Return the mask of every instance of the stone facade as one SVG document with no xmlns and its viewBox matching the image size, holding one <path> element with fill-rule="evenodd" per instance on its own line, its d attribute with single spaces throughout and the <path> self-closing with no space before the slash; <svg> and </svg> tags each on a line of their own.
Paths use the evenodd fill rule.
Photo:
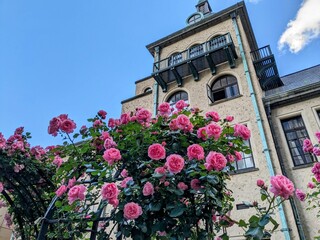
<svg viewBox="0 0 320 240">
<path fill-rule="evenodd" d="M 315 142 L 313 135 L 320 125 L 319 118 L 316 111 L 320 109 L 320 91 L 316 97 L 305 101 L 295 102 L 288 106 L 271 106 L 273 129 L 270 128 L 266 110 L 268 101 L 264 101 L 266 92 L 261 88 L 250 53 L 257 48 L 254 36 L 244 3 L 238 4 L 206 18 L 195 24 L 148 45 L 148 49 L 155 58 L 155 61 L 165 59 L 178 52 L 182 52 L 197 44 L 201 44 L 219 35 L 230 34 L 238 57 L 235 61 L 235 67 L 230 67 L 228 60 L 216 66 L 216 73 L 212 74 L 209 68 L 199 71 L 199 80 L 195 81 L 192 74 L 184 77 L 182 87 L 174 81 L 169 83 L 165 92 L 155 83 L 155 79 L 151 76 L 136 82 L 136 96 L 122 102 L 122 112 L 134 111 L 138 107 L 143 107 L 154 113 L 158 104 L 167 101 L 175 92 L 183 91 L 187 93 L 190 106 L 199 108 L 205 112 L 215 110 L 223 117 L 230 115 L 235 116 L 235 121 L 246 125 L 252 130 L 252 136 L 250 142 L 255 167 L 245 168 L 232 175 L 229 185 L 236 200 L 235 204 L 240 204 L 244 201 L 250 201 L 259 200 L 259 190 L 256 186 L 256 180 L 260 178 L 268 182 L 271 175 L 266 155 L 270 153 L 274 174 L 283 174 L 284 170 L 294 182 L 297 188 L 304 189 L 311 177 L 310 164 L 301 168 L 294 168 L 286 140 L 281 125 L 281 119 L 294 115 L 301 114 L 305 122 L 310 137 Z M 305 211 L 306 204 L 296 203 L 297 209 L 303 223 L 303 230 L 298 231 L 297 224 L 300 220 L 294 217 L 293 205 L 288 202 L 283 205 L 284 213 L 289 231 L 281 222 L 279 214 L 275 218 L 280 224 L 279 231 L 275 232 L 272 239 L 312 239 L 320 228 L 315 221 L 315 213 Z M 219 77 L 229 75 L 236 77 L 240 94 L 235 97 L 227 98 L 211 103 L 207 94 L 207 85 L 211 86 Z M 250 209 L 236 210 L 236 205 L 232 215 L 236 218 L 246 218 L 252 213 Z M 229 232 L 233 239 L 243 239 L 241 230 L 232 227 Z M 281 159 L 285 159 L 284 168 L 281 168 L 276 146 L 280 145 Z M 237 13 L 235 22 L 239 27 L 239 37 L 230 14 Z M 265 137 L 268 149 L 264 148 L 262 133 Z M 250 90 L 248 75 L 254 88 Z M 146 88 L 151 88 L 153 92 L 144 93 Z M 285 231 L 290 233 L 290 238 L 285 238 Z M 241 43 L 245 54 L 242 57 L 240 43 Z M 256 110 L 252 98 L 255 97 L 257 106 Z M 262 127 L 259 127 L 258 121 L 262 123 Z M 249 69 L 246 73 L 246 63 Z M 158 54 L 156 48 L 160 49 Z M 276 133 L 274 137 L 272 130 Z"/>
</svg>

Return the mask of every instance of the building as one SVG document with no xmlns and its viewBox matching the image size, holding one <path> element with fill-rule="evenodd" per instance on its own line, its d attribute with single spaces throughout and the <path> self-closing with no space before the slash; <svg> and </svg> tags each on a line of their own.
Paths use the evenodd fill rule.
<svg viewBox="0 0 320 240">
<path fill-rule="evenodd" d="M 249 144 L 252 150 L 252 154 L 244 155 L 242 160 L 236 163 L 237 170 L 229 184 L 236 200 L 233 213 L 234 218 L 247 218 L 252 212 L 243 205 L 241 201 L 251 201 L 259 199 L 259 189 L 255 185 L 258 178 L 268 181 L 271 176 L 278 174 L 287 175 L 295 184 L 297 188 L 304 189 L 307 183 L 311 178 L 311 171 L 312 162 L 317 160 L 302 152 L 302 142 L 304 138 L 309 137 L 315 142 L 314 134 L 320 125 L 320 65 L 282 77 L 279 76 L 275 59 L 269 46 L 259 48 L 255 38 L 244 2 L 240 2 L 228 8 L 216 13 L 212 12 L 209 1 L 205 0 L 200 0 L 196 6 L 197 11 L 188 17 L 186 27 L 148 45 L 147 48 L 154 58 L 153 71 L 151 75 L 136 82 L 135 96 L 122 101 L 122 112 L 134 111 L 138 106 L 151 110 L 156 116 L 158 104 L 166 101 L 172 104 L 181 99 L 188 101 L 191 106 L 197 106 L 205 112 L 215 110 L 223 117 L 230 114 L 235 115 L 235 121 L 246 125 L 252 130 L 252 136 Z M 306 204 L 301 203 L 293 199 L 280 207 L 276 217 L 280 226 L 271 239 L 312 239 L 320 228 L 315 219 L 316 213 L 311 211 L 305 211 Z M 236 228 L 230 228 L 231 239 L 243 239 L 241 230 Z"/>
</svg>

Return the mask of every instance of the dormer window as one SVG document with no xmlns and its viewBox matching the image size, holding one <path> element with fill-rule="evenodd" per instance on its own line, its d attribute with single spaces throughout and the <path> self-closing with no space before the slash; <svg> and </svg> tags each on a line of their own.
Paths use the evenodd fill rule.
<svg viewBox="0 0 320 240">
<path fill-rule="evenodd" d="M 187 24 L 190 25 L 195 23 L 198 22 L 203 19 L 203 14 L 199 12 L 192 14 L 187 20 Z"/>
</svg>

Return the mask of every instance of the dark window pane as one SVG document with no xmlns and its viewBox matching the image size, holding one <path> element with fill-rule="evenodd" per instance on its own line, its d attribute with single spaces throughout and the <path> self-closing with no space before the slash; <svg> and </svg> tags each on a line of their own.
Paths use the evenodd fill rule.
<svg viewBox="0 0 320 240">
<path fill-rule="evenodd" d="M 289 149 L 295 166 L 306 164 L 314 161 L 314 159 L 311 154 L 303 152 L 303 143 L 304 139 L 309 138 L 308 135 L 306 128 L 305 128 L 303 120 L 301 116 L 300 116 L 288 119 L 281 122 L 286 138 Z"/>
<path fill-rule="evenodd" d="M 231 98 L 239 95 L 239 90 L 237 82 L 237 80 L 234 76 L 228 75 L 226 76 L 224 76 L 216 80 L 211 87 L 211 89 L 214 101 L 220 100 L 226 98 Z"/>
</svg>

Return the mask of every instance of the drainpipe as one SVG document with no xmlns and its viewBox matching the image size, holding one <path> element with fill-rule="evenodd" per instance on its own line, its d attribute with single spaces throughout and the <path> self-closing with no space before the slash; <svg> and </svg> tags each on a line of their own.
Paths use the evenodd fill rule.
<svg viewBox="0 0 320 240">
<path fill-rule="evenodd" d="M 272 137 L 275 144 L 276 152 L 279 159 L 281 171 L 282 171 L 283 175 L 287 177 L 287 174 L 285 168 L 283 159 L 280 153 L 280 147 L 278 143 L 275 138 L 275 131 L 273 125 L 274 127 L 272 120 L 270 103 L 268 102 L 265 106 L 267 115 Z M 295 199 L 289 198 L 290 204 L 293 211 L 293 213 L 298 232 L 300 240 L 306 240 L 305 234 L 302 226 L 301 221 L 300 215 L 296 204 L 294 200 Z"/>
<path fill-rule="evenodd" d="M 253 105 L 257 123 L 261 139 L 263 146 L 263 151 L 267 162 L 267 166 L 269 171 L 270 176 L 275 176 L 275 174 L 272 163 L 270 153 L 267 142 L 265 133 L 263 128 L 262 121 L 255 94 L 253 87 L 252 81 L 249 70 L 242 43 L 242 42 L 236 18 L 237 17 L 235 12 L 234 11 L 231 15 L 231 16 L 239 47 L 240 53 L 242 60 L 244 68 L 245 74 L 249 88 L 251 99 L 251 101 Z M 288 226 L 285 214 L 284 213 L 282 203 L 278 208 L 280 216 L 282 226 L 282 230 L 286 240 L 290 240 L 292 238 L 290 238 Z"/>
<path fill-rule="evenodd" d="M 159 93 L 159 87 L 157 82 L 155 81 L 153 89 L 154 94 L 153 107 L 153 116 L 154 118 L 157 114 L 158 101 Z M 158 46 L 156 47 L 155 48 L 155 61 L 158 65 L 159 64 L 160 58 L 160 47 Z"/>
</svg>

